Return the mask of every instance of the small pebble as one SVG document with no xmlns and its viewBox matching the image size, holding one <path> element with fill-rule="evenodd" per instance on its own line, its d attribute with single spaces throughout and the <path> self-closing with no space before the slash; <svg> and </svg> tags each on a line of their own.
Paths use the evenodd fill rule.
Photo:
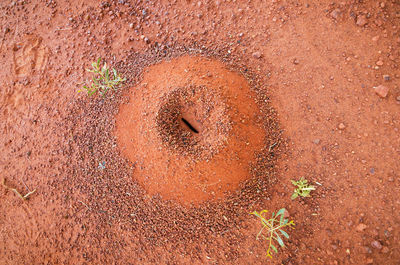
<svg viewBox="0 0 400 265">
<path fill-rule="evenodd" d="M 365 16 L 364 15 L 360 15 L 357 17 L 356 24 L 361 27 L 365 26 L 368 22 Z"/>
<path fill-rule="evenodd" d="M 332 18 L 337 19 L 341 13 L 340 9 L 337 8 L 333 10 L 330 14 Z"/>
<path fill-rule="evenodd" d="M 360 232 L 364 231 L 367 227 L 368 226 L 362 223 L 361 222 L 358 226 L 357 224 L 356 231 Z"/>
<path fill-rule="evenodd" d="M 375 36 L 372 38 L 372 42 L 373 41 L 375 42 L 379 40 L 379 36 Z"/>
<path fill-rule="evenodd" d="M 383 98 L 385 98 L 388 94 L 389 89 L 386 86 L 380 85 L 376 87 L 374 87 L 374 89 L 375 93 L 379 96 Z"/>
<path fill-rule="evenodd" d="M 262 56 L 261 52 L 255 52 L 251 55 L 255 58 L 258 59 L 260 59 Z"/>
<path fill-rule="evenodd" d="M 345 123 L 340 123 L 338 126 L 339 129 L 342 130 L 346 128 L 347 127 L 343 124 Z"/>
<path fill-rule="evenodd" d="M 383 79 L 386 81 L 390 81 L 390 76 L 388 75 L 383 75 Z"/>
<path fill-rule="evenodd" d="M 371 242 L 371 246 L 377 249 L 382 249 L 382 245 L 379 241 L 375 240 Z"/>
<path fill-rule="evenodd" d="M 381 252 L 385 254 L 389 252 L 389 248 L 385 246 L 384 246 L 381 251 Z"/>
<path fill-rule="evenodd" d="M 371 254 L 372 252 L 371 248 L 367 246 L 364 246 L 363 249 L 363 253 L 366 254 Z"/>
<path fill-rule="evenodd" d="M 376 65 L 381 66 L 383 66 L 384 62 L 383 64 L 383 61 L 380 60 L 376 62 Z"/>
<path fill-rule="evenodd" d="M 318 145 L 320 143 L 320 139 L 315 139 L 314 138 L 313 143 Z"/>
</svg>

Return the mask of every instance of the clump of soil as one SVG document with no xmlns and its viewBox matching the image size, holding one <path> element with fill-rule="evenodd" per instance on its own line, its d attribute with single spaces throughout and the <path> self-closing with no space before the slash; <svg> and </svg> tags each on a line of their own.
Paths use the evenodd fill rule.
<svg viewBox="0 0 400 265">
<path fill-rule="evenodd" d="M 207 200 L 223 198 L 228 192 L 238 189 L 240 183 L 251 177 L 257 154 L 263 150 L 268 133 L 263 127 L 264 118 L 256 101 L 256 95 L 243 75 L 229 69 L 222 63 L 217 60 L 196 56 L 181 56 L 181 57 L 161 62 L 145 69 L 141 82 L 129 90 L 129 103 L 123 104 L 117 117 L 116 132 L 119 147 L 124 155 L 136 166 L 133 176 L 151 195 L 160 194 L 163 199 L 174 200 L 184 204 L 198 204 Z M 268 169 L 263 173 L 268 175 Z"/>
</svg>

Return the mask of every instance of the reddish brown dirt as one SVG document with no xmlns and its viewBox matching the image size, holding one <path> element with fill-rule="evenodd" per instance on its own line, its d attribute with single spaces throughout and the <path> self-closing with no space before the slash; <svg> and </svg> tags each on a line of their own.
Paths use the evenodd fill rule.
<svg viewBox="0 0 400 265">
<path fill-rule="evenodd" d="M 156 2 L 128 1 L 10 1 L 0 2 L 0 63 L 3 67 L 0 73 L 0 179 L 5 178 L 7 185 L 24 193 L 37 189 L 28 201 L 22 201 L 9 189 L 0 186 L 0 264 L 390 264 L 397 265 L 400 261 L 400 162 L 400 116 L 400 4 L 397 0 L 374 1 L 221 1 L 160 1 Z M 141 75 L 143 68 L 154 70 L 165 62 L 178 62 L 180 56 L 211 58 L 217 69 L 242 73 L 256 96 L 256 103 L 265 120 L 262 127 L 266 138 L 247 179 L 218 199 L 206 200 L 195 206 L 182 205 L 176 196 L 170 201 L 145 186 L 136 160 L 129 161 L 114 133 L 120 106 L 130 102 L 130 90 L 139 93 L 144 79 L 158 77 Z M 248 212 L 264 209 L 274 211 L 286 207 L 296 224 L 284 249 L 271 260 L 265 259 L 266 243 L 254 240 L 261 224 Z M 90 76 L 84 71 L 99 55 L 129 79 L 121 91 L 105 97 L 89 97 L 77 91 Z M 293 187 L 289 181 L 303 176 L 318 187 L 311 198 L 290 200 Z"/>
<path fill-rule="evenodd" d="M 237 189 L 240 183 L 251 176 L 251 165 L 255 159 L 255 154 L 262 150 L 266 132 L 262 128 L 262 117 L 246 79 L 242 76 L 225 68 L 221 62 L 195 57 L 185 56 L 155 65 L 145 70 L 141 83 L 131 89 L 129 103 L 121 107 L 117 119 L 117 133 L 120 147 L 135 166 L 134 178 L 151 194 L 160 194 L 163 199 L 174 199 L 183 203 L 201 203 L 207 200 L 221 198 L 225 192 Z M 199 129 L 192 130 L 183 122 L 182 117 Z"/>
</svg>

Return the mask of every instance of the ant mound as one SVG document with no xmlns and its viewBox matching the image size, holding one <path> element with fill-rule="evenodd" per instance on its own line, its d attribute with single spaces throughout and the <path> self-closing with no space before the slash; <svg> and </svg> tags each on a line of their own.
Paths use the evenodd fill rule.
<svg viewBox="0 0 400 265">
<path fill-rule="evenodd" d="M 219 61 L 197 56 L 184 56 L 147 67 L 139 84 L 129 90 L 129 102 L 120 106 L 116 121 L 116 136 L 121 151 L 135 166 L 134 177 L 150 196 L 158 194 L 164 199 L 177 201 L 184 205 L 197 204 L 213 199 L 218 199 L 239 188 L 240 183 L 251 177 L 251 167 L 256 157 L 256 153 L 262 150 L 266 136 L 260 120 L 261 113 L 255 101 L 256 95 L 252 91 L 245 77 L 238 73 L 230 70 Z"/>
</svg>

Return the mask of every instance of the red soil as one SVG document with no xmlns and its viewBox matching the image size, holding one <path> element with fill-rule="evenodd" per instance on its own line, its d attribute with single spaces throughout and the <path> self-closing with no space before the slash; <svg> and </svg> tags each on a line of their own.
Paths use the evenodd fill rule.
<svg viewBox="0 0 400 265">
<path fill-rule="evenodd" d="M 129 103 L 121 107 L 117 120 L 117 133 L 121 150 L 136 166 L 134 176 L 150 194 L 159 194 L 165 199 L 175 199 L 183 203 L 200 203 L 213 198 L 221 198 L 225 192 L 237 189 L 239 183 L 251 176 L 250 168 L 255 159 L 255 153 L 262 150 L 265 133 L 258 117 L 261 115 L 246 79 L 237 73 L 227 70 L 221 62 L 188 56 L 161 63 L 145 70 L 141 83 L 131 89 Z M 198 133 L 192 131 L 182 120 L 182 116 L 197 127 Z"/>
<path fill-rule="evenodd" d="M 25 202 L 8 188 L 0 186 L 0 264 L 373 264 L 398 265 L 400 260 L 400 139 L 399 135 L 400 123 L 400 4 L 397 0 L 365 1 L 346 0 L 342 1 L 156 1 L 8 1 L 0 2 L 0 120 L 0 179 L 23 194 L 36 190 Z M 138 126 L 150 126 L 159 132 L 169 123 L 142 120 L 120 124 L 137 128 L 131 132 L 135 141 L 141 141 L 144 149 L 124 149 L 123 137 L 115 138 L 120 115 L 129 110 L 142 117 L 141 111 L 149 107 L 154 118 L 162 106 L 168 106 L 177 100 L 182 110 L 170 116 L 176 118 L 180 114 L 202 132 L 216 133 L 202 119 L 206 102 L 223 102 L 222 109 L 232 103 L 219 93 L 209 94 L 208 82 L 218 82 L 206 74 L 210 70 L 229 75 L 245 88 L 244 74 L 252 92 L 239 94 L 245 102 L 254 93 L 256 106 L 243 111 L 260 110 L 264 119 L 262 129 L 243 127 L 235 135 L 263 134 L 264 141 L 255 157 L 250 153 L 259 139 L 250 139 L 253 147 L 240 156 L 243 166 L 233 182 L 218 162 L 209 158 L 225 183 L 202 190 L 190 185 L 188 191 L 176 180 L 182 173 L 170 175 L 181 196 L 166 189 L 158 180 L 148 166 L 175 155 L 183 164 L 176 168 L 182 172 L 195 152 L 184 144 L 174 152 L 166 139 L 173 134 L 152 134 L 153 140 L 147 142 Z M 286 207 L 296 226 L 284 248 L 269 261 L 265 256 L 265 242 L 254 240 L 261 224 L 248 212 L 264 209 L 274 211 Z M 104 97 L 90 97 L 76 92 L 90 76 L 84 69 L 100 56 L 128 79 L 122 90 Z M 317 187 L 311 198 L 289 199 L 294 188 L 289 180 L 304 177 Z M 205 96 L 205 101 L 197 103 L 199 114 L 181 100 L 189 88 L 196 89 L 189 102 Z M 191 75 L 194 86 L 185 81 L 190 77 L 183 75 L 180 60 L 202 71 L 201 75 Z M 197 142 L 212 145 L 219 151 L 224 150 L 217 139 L 221 132 Z M 145 80 L 156 89 L 180 90 L 174 93 L 154 95 L 144 88 Z M 193 206 L 183 203 L 192 201 L 195 193 L 204 201 Z M 199 174 L 183 175 L 197 184 Z M 231 79 L 217 81 L 229 88 Z M 123 110 L 134 102 L 143 106 Z M 201 183 L 212 184 L 212 179 L 203 178 Z M 145 91 L 154 97 L 145 102 Z M 234 119 L 215 112 L 215 117 Z M 151 181 L 146 182 L 143 174 L 148 172 Z M 251 164 L 251 174 L 247 174 L 246 164 Z M 176 65 L 168 72 L 163 66 Z M 155 146 L 163 152 L 150 152 Z M 178 128 L 188 130 L 182 122 Z M 144 157 L 151 154 L 155 161 Z M 148 75 L 152 71 L 161 76 Z M 214 70 L 204 64 L 213 64 Z"/>
</svg>

